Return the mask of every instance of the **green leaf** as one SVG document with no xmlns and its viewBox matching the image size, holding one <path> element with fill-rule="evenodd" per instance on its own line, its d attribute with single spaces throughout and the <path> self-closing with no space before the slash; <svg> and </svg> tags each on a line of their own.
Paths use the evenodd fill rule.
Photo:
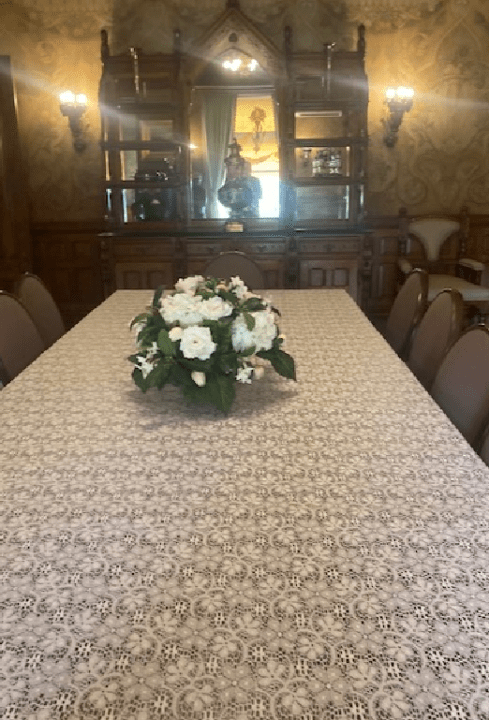
<svg viewBox="0 0 489 720">
<path fill-rule="evenodd" d="M 157 345 L 164 355 L 171 356 L 175 356 L 176 350 L 175 346 L 171 340 L 168 333 L 167 329 L 161 329 L 158 334 L 157 341 Z"/>
<path fill-rule="evenodd" d="M 152 303 L 153 307 L 158 307 L 160 299 L 165 289 L 166 288 L 162 285 L 156 289 L 154 294 Z"/>
<path fill-rule="evenodd" d="M 162 361 L 149 373 L 146 379 L 147 387 L 155 387 L 161 389 L 167 382 L 169 377 L 170 371 L 171 362 L 166 361 Z"/>
<path fill-rule="evenodd" d="M 146 313 L 142 313 L 133 318 L 130 324 L 130 329 L 132 329 L 133 328 L 135 324 L 143 322 L 148 320 L 148 314 Z"/>
<path fill-rule="evenodd" d="M 179 387 L 192 386 L 199 387 L 192 381 L 190 371 L 180 366 L 179 362 L 175 362 L 171 364 L 169 378 L 169 382 L 170 382 Z"/>
<path fill-rule="evenodd" d="M 254 345 L 241 351 L 239 353 L 241 357 L 246 357 L 250 356 L 254 354 L 256 350 L 256 346 Z"/>
<path fill-rule="evenodd" d="M 231 352 L 220 354 L 216 356 L 215 361 L 215 367 L 216 371 L 221 373 L 226 374 L 231 371 L 235 371 L 239 368 L 238 356 L 235 351 L 231 351 Z"/>
<path fill-rule="evenodd" d="M 206 390 L 206 395 L 209 401 L 219 409 L 225 413 L 229 412 L 235 397 L 236 388 L 235 387 L 235 378 L 231 375 L 217 375 L 217 376 L 209 378 L 206 384 L 202 389 Z"/>
<path fill-rule="evenodd" d="M 179 364 L 184 367 L 192 371 L 208 372 L 212 370 L 214 363 L 214 356 L 211 356 L 211 358 L 204 360 L 180 357 L 178 359 Z"/>
<path fill-rule="evenodd" d="M 243 312 L 253 312 L 260 311 L 266 308 L 265 303 L 259 298 L 249 298 L 242 303 L 241 308 Z"/>
<path fill-rule="evenodd" d="M 255 325 L 255 318 L 249 313 L 244 311 L 243 316 L 248 330 L 251 331 L 254 329 Z"/>
<path fill-rule="evenodd" d="M 147 379 L 143 378 L 142 371 L 136 367 L 133 371 L 132 376 L 135 383 L 142 391 L 144 394 L 148 388 Z"/>
<path fill-rule="evenodd" d="M 290 355 L 278 348 L 266 351 L 259 351 L 256 355 L 270 361 L 276 372 L 286 378 L 296 380 L 295 368 L 295 364 L 293 359 Z"/>
</svg>

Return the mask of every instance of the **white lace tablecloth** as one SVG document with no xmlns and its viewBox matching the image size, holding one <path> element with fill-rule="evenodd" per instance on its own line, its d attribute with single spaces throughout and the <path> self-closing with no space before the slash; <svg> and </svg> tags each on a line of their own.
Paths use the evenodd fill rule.
<svg viewBox="0 0 489 720">
<path fill-rule="evenodd" d="M 132 383 L 129 356 L 134 346 L 128 323 L 151 299 L 150 291 L 121 291 L 112 296 L 0 393 L 0 718 L 34 720 L 356 720 L 489 718 L 489 472 L 344 291 L 270 292 L 282 315 L 280 326 L 297 364 L 297 385 L 272 373 L 251 386 L 239 386 L 236 403 L 228 418 L 213 409 L 189 408 L 174 387 L 143 395 Z"/>
</svg>

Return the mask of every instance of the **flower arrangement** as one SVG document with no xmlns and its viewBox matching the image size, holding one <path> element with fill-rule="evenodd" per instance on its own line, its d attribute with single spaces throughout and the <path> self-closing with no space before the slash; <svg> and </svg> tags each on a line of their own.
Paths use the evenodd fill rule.
<svg viewBox="0 0 489 720">
<path fill-rule="evenodd" d="M 235 398 L 236 382 L 250 383 L 263 375 L 265 366 L 270 365 L 282 376 L 295 380 L 295 367 L 293 358 L 282 350 L 283 337 L 280 333 L 277 322 L 278 311 L 274 309 L 269 301 L 251 292 L 239 277 L 233 277 L 228 281 L 198 275 L 179 280 L 169 294 L 163 294 L 163 288 L 157 289 L 148 312 L 136 316 L 131 323 L 137 334 L 137 352 L 128 358 L 134 365 L 132 376 L 137 386 L 144 392 L 153 387 L 161 389 L 168 383 L 180 386 L 185 397 L 193 401 L 211 403 L 224 412 L 228 412 Z"/>
</svg>

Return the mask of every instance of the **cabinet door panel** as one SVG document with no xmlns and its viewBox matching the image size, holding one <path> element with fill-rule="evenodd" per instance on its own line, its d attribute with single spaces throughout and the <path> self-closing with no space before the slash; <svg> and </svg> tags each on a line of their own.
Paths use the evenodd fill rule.
<svg viewBox="0 0 489 720">
<path fill-rule="evenodd" d="M 358 258 L 350 258 L 352 259 L 314 260 L 302 260 L 300 263 L 300 284 L 301 288 L 309 288 L 324 287 L 337 289 L 342 288 L 348 291 L 352 298 L 357 300 L 358 294 Z"/>
<path fill-rule="evenodd" d="M 160 285 L 173 286 L 173 269 L 170 263 L 145 262 L 147 263 L 116 263 L 115 267 L 116 285 L 117 289 L 155 289 Z"/>
</svg>

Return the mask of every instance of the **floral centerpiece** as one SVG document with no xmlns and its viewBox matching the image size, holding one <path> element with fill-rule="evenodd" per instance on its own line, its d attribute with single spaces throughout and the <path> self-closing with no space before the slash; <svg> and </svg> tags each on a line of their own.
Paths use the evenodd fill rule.
<svg viewBox="0 0 489 720">
<path fill-rule="evenodd" d="M 133 378 L 137 386 L 144 392 L 153 387 L 161 389 L 168 383 L 180 386 L 185 397 L 193 401 L 211 403 L 224 412 L 228 412 L 235 397 L 236 383 L 250 383 L 263 375 L 265 366 L 270 365 L 282 376 L 295 380 L 295 361 L 281 348 L 284 338 L 280 333 L 277 322 L 278 311 L 274 309 L 269 301 L 251 292 L 239 277 L 233 277 L 228 281 L 198 275 L 179 280 L 169 294 L 163 294 L 163 288 L 157 288 L 149 311 L 135 317 L 130 325 L 137 333 L 137 352 L 128 358 L 134 364 Z"/>
</svg>

